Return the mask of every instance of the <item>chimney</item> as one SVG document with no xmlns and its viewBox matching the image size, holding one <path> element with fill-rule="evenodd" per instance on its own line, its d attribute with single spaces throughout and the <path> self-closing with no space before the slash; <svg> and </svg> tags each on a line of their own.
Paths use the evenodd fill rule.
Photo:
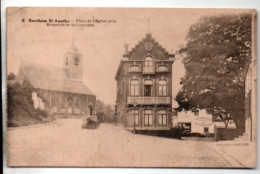
<svg viewBox="0 0 260 174">
<path fill-rule="evenodd" d="M 130 44 L 126 43 L 124 45 L 125 50 L 125 54 L 128 54 L 128 49 L 129 45 Z"/>
</svg>

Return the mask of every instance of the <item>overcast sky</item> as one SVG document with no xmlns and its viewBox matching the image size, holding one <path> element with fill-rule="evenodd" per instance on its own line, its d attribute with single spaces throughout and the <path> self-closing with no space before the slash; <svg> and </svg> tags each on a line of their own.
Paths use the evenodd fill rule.
<svg viewBox="0 0 260 174">
<path fill-rule="evenodd" d="M 219 10 L 179 9 L 132 9 L 108 8 L 104 9 L 84 8 L 19 8 L 9 10 L 7 17 L 7 72 L 13 72 L 17 74 L 21 60 L 36 62 L 40 62 L 44 65 L 62 66 L 64 62 L 64 56 L 71 44 L 72 39 L 82 55 L 83 63 L 84 82 L 98 98 L 108 104 L 115 104 L 116 96 L 116 86 L 115 75 L 121 58 L 124 52 L 124 43 L 129 43 L 129 49 L 133 48 L 139 41 L 143 39 L 149 30 L 153 38 L 163 46 L 168 52 L 175 53 L 178 48 L 185 43 L 185 37 L 188 31 L 190 25 L 199 20 L 201 16 L 227 13 L 227 11 Z M 103 23 L 97 24 L 93 27 L 47 27 L 45 23 L 29 23 L 28 18 L 35 19 L 66 19 L 74 22 L 78 19 L 83 20 L 93 19 L 110 20 L 115 20 L 117 23 Z M 185 70 L 181 61 L 177 59 L 173 66 L 173 96 L 174 98 L 180 88 L 179 81 L 181 77 L 185 74 Z M 21 22 L 23 18 L 26 22 Z"/>
</svg>

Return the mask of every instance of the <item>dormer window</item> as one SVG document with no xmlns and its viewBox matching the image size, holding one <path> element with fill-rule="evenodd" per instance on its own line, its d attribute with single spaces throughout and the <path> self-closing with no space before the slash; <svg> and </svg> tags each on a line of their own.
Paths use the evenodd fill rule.
<svg viewBox="0 0 260 174">
<path fill-rule="evenodd" d="M 144 60 L 143 74 L 154 74 L 155 73 L 155 69 L 153 65 L 153 58 L 150 56 L 146 56 L 144 59 Z"/>
<path fill-rule="evenodd" d="M 130 72 L 140 72 L 140 66 L 138 65 L 130 65 Z"/>
<path fill-rule="evenodd" d="M 164 72 L 168 71 L 168 66 L 166 65 L 160 64 L 162 65 L 158 65 L 157 71 L 160 72 Z"/>
<path fill-rule="evenodd" d="M 152 67 L 153 65 L 153 58 L 150 56 L 149 56 L 145 57 L 144 61 L 145 59 L 144 66 L 147 67 Z"/>
</svg>

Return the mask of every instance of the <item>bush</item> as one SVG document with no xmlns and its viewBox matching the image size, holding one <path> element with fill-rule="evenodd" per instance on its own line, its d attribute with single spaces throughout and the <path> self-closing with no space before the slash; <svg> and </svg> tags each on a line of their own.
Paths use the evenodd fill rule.
<svg viewBox="0 0 260 174">
<path fill-rule="evenodd" d="M 52 119 L 49 115 L 47 111 L 38 109 L 34 109 L 32 97 L 33 88 L 30 86 L 28 82 L 24 81 L 22 84 L 18 83 L 8 84 L 7 89 L 7 104 L 8 102 L 7 111 L 7 126 L 10 127 L 26 126 L 39 123 L 52 121 Z"/>
</svg>

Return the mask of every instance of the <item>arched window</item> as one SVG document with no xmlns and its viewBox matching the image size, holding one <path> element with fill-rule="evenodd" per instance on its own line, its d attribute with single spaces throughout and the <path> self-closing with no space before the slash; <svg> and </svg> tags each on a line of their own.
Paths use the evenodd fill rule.
<svg viewBox="0 0 260 174">
<path fill-rule="evenodd" d="M 65 65 L 68 65 L 68 57 L 66 57 L 65 61 Z"/>
<path fill-rule="evenodd" d="M 66 103 L 66 99 L 65 96 L 61 95 L 63 96 L 60 96 L 59 104 L 60 108 L 65 108 Z"/>
<path fill-rule="evenodd" d="M 47 107 L 51 107 L 51 96 L 49 94 L 45 94 L 44 99 L 45 97 L 45 106 Z"/>
<path fill-rule="evenodd" d="M 75 97 L 74 102 L 75 109 L 79 109 L 80 107 L 80 101 L 78 97 Z"/>
<path fill-rule="evenodd" d="M 73 101 L 71 97 L 68 97 L 67 101 L 68 107 L 70 107 L 71 109 L 73 102 Z"/>
<path fill-rule="evenodd" d="M 78 65 L 79 64 L 79 60 L 78 56 L 75 56 L 74 59 L 74 65 Z"/>
<path fill-rule="evenodd" d="M 158 65 L 158 71 L 163 72 L 168 70 L 167 67 L 167 65 Z"/>
<path fill-rule="evenodd" d="M 149 56 L 145 57 L 144 61 L 145 59 L 144 66 L 147 67 L 152 67 L 153 65 L 153 58 L 150 56 Z"/>
</svg>

